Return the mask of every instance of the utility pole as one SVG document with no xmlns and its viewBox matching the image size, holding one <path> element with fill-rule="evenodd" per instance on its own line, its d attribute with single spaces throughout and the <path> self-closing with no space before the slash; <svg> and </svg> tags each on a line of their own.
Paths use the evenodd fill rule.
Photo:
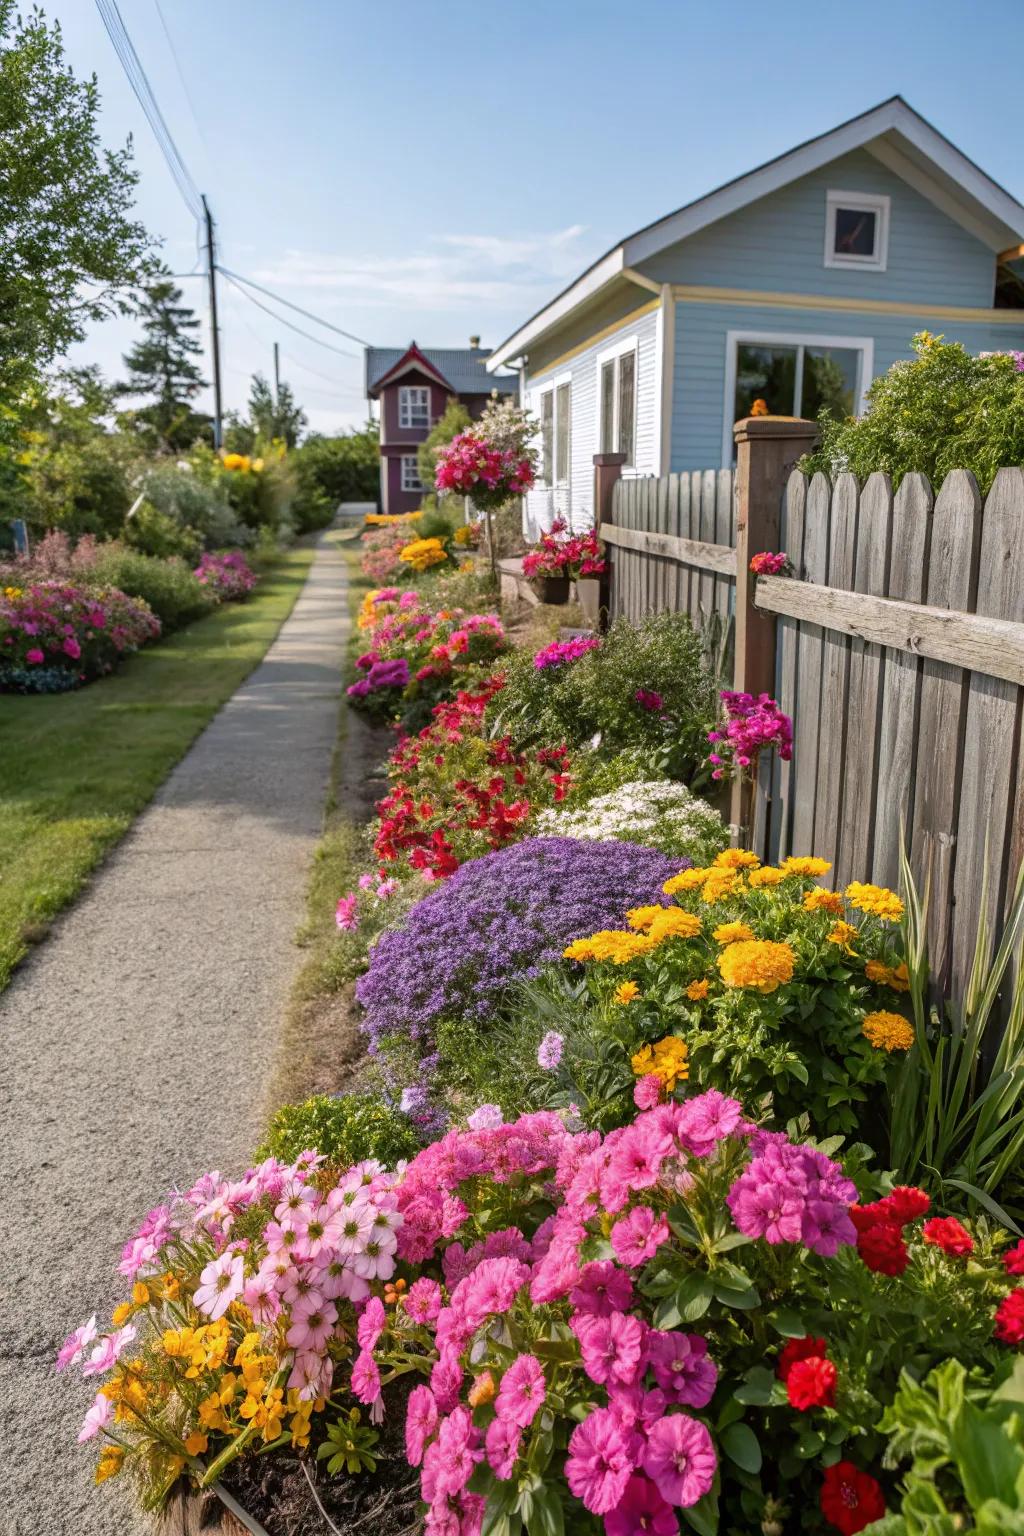
<svg viewBox="0 0 1024 1536">
<path fill-rule="evenodd" d="M 275 406 L 279 411 L 280 405 L 280 381 L 279 358 L 279 344 L 275 341 L 273 345 L 274 367 Z"/>
<path fill-rule="evenodd" d="M 202 200 L 205 218 L 207 241 L 210 322 L 212 349 L 214 400 L 214 447 L 219 450 L 223 443 L 222 416 L 222 395 L 219 329 L 217 315 L 216 268 L 213 222 L 206 196 L 202 195 Z"/>
</svg>

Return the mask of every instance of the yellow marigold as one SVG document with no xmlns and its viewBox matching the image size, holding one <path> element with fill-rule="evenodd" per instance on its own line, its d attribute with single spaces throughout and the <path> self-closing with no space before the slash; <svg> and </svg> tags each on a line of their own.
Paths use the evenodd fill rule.
<svg viewBox="0 0 1024 1536">
<path fill-rule="evenodd" d="M 743 869 L 755 869 L 759 867 L 760 861 L 756 855 L 749 851 L 737 848 L 729 848 L 717 854 L 713 862 L 713 868 L 734 870 Z"/>
<path fill-rule="evenodd" d="M 10 600 L 15 600 L 19 598 L 23 595 L 23 589 L 15 586 L 8 586 L 4 588 L 4 597 Z"/>
<path fill-rule="evenodd" d="M 902 918 L 904 909 L 902 901 L 897 894 L 886 888 L 859 882 L 852 882 L 845 888 L 845 894 L 852 906 L 888 922 L 896 922 Z"/>
<path fill-rule="evenodd" d="M 722 869 L 710 871 L 701 889 L 701 899 L 711 906 L 743 889 L 743 881 L 733 871 Z"/>
<path fill-rule="evenodd" d="M 124 1302 L 115 1307 L 112 1313 L 112 1324 L 114 1328 L 120 1328 L 128 1321 L 132 1314 L 133 1309 L 130 1303 Z"/>
<path fill-rule="evenodd" d="M 838 921 L 833 927 L 827 937 L 828 942 L 841 948 L 848 954 L 853 954 L 852 941 L 859 935 L 856 927 L 845 921 Z"/>
<path fill-rule="evenodd" d="M 663 892 L 667 895 L 673 895 L 680 891 L 694 890 L 700 888 L 711 873 L 709 868 L 695 868 L 685 869 L 669 879 L 663 886 Z"/>
<path fill-rule="evenodd" d="M 874 960 L 869 960 L 864 968 L 867 979 L 877 984 L 888 986 L 894 990 L 904 992 L 909 990 L 909 976 L 906 962 L 901 962 L 895 967 L 891 967 L 880 961 Z"/>
<path fill-rule="evenodd" d="M 699 918 L 677 907 L 661 908 L 651 921 L 648 935 L 653 945 L 658 944 L 670 937 L 692 938 L 699 934 L 702 926 Z"/>
<path fill-rule="evenodd" d="M 719 925 L 714 929 L 712 938 L 721 945 L 754 939 L 754 932 L 744 923 L 736 921 Z"/>
<path fill-rule="evenodd" d="M 622 930 L 603 930 L 587 938 L 576 940 L 563 951 L 564 958 L 580 961 L 609 961 L 620 965 L 648 952 L 655 947 L 649 936 Z"/>
<path fill-rule="evenodd" d="M 666 1036 L 655 1044 L 642 1047 L 632 1058 L 631 1064 L 635 1075 L 639 1077 L 653 1074 L 659 1077 L 668 1093 L 673 1090 L 677 1081 L 688 1079 L 688 1048 L 683 1040 L 675 1036 Z"/>
<path fill-rule="evenodd" d="M 138 1281 L 134 1283 L 132 1293 L 132 1302 L 134 1306 L 139 1307 L 147 1305 L 150 1300 L 150 1290 L 144 1282 Z"/>
<path fill-rule="evenodd" d="M 640 995 L 640 988 L 634 981 L 627 981 L 619 985 L 613 994 L 615 1002 L 620 1005 L 626 1005 L 637 999 Z"/>
<path fill-rule="evenodd" d="M 193 1430 L 183 1441 L 186 1450 L 190 1456 L 197 1456 L 205 1453 L 208 1447 L 208 1436 L 201 1431 Z"/>
<path fill-rule="evenodd" d="M 786 878 L 782 869 L 772 866 L 764 866 L 757 869 L 751 869 L 747 877 L 749 885 L 754 888 L 774 886 L 782 882 Z"/>
<path fill-rule="evenodd" d="M 627 921 L 631 928 L 641 931 L 647 931 L 654 920 L 659 914 L 667 909 L 660 905 L 648 905 L 630 909 L 626 914 Z"/>
<path fill-rule="evenodd" d="M 753 940 L 734 943 L 726 947 L 718 957 L 718 967 L 725 984 L 730 987 L 755 989 L 767 995 L 791 980 L 794 968 L 794 952 L 788 944 L 769 941 Z"/>
<path fill-rule="evenodd" d="M 839 892 L 819 888 L 815 888 L 806 894 L 803 900 L 803 907 L 810 912 L 822 910 L 834 915 L 841 915 L 845 909 L 842 896 Z"/>
<path fill-rule="evenodd" d="M 816 856 L 789 856 L 781 865 L 783 872 L 788 876 L 798 876 L 804 878 L 817 878 L 828 872 L 832 866 L 830 862 Z"/>
<path fill-rule="evenodd" d="M 441 539 L 435 537 L 414 540 L 399 551 L 399 560 L 411 565 L 418 571 L 422 571 L 436 564 L 444 562 L 447 558 Z"/>
<path fill-rule="evenodd" d="M 222 462 L 224 469 L 231 472 L 248 472 L 251 466 L 251 460 L 249 456 L 237 453 L 226 453 L 223 457 Z"/>
<path fill-rule="evenodd" d="M 908 1050 L 914 1044 L 915 1034 L 913 1027 L 902 1015 L 881 1010 L 867 1014 L 864 1019 L 862 1027 L 863 1034 L 876 1049 L 884 1049 L 887 1053 L 897 1050 Z"/>
<path fill-rule="evenodd" d="M 708 996 L 709 990 L 709 982 L 705 979 L 692 981 L 686 989 L 686 997 L 692 1001 L 702 1001 Z"/>
<path fill-rule="evenodd" d="M 98 1486 L 121 1471 L 125 1453 L 122 1446 L 110 1444 L 106 1444 L 101 1451 L 95 1473 L 95 1482 Z"/>
</svg>

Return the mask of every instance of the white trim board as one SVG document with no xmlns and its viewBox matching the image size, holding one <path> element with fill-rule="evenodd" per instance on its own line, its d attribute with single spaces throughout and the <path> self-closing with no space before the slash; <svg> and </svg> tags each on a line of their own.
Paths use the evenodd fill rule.
<svg viewBox="0 0 1024 1536">
<path fill-rule="evenodd" d="M 826 193 L 824 264 L 825 268 L 852 269 L 885 272 L 887 268 L 891 200 L 888 195 L 859 193 L 830 189 Z M 875 247 L 871 257 L 839 253 L 835 249 L 837 214 L 841 209 L 873 213 L 876 219 L 875 232 Z"/>
<path fill-rule="evenodd" d="M 874 338 L 794 332 L 777 333 L 760 330 L 729 330 L 726 335 L 725 381 L 723 394 L 722 429 L 722 467 L 732 468 L 734 453 L 733 422 L 737 369 L 737 349 L 739 344 L 803 346 L 856 350 L 861 353 L 856 390 L 858 415 L 864 412 L 866 391 L 873 377 Z"/>
</svg>

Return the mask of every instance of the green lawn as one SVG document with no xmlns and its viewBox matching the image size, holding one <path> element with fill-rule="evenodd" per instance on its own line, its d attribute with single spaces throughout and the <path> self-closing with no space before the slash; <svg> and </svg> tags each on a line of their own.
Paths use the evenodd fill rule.
<svg viewBox="0 0 1024 1536">
<path fill-rule="evenodd" d="M 228 605 L 129 660 L 115 675 L 67 695 L 0 696 L 0 990 L 32 941 L 44 934 L 47 923 L 75 897 L 89 874 L 122 835 L 208 721 L 264 655 L 302 588 L 314 552 L 308 547 L 288 551 L 263 568 L 259 586 L 247 603 Z"/>
</svg>

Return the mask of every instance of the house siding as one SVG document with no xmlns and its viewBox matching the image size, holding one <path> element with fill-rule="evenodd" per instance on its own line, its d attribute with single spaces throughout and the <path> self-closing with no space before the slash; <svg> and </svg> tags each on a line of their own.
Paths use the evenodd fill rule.
<svg viewBox="0 0 1024 1536">
<path fill-rule="evenodd" d="M 635 476 L 658 473 L 660 394 L 658 333 L 660 320 L 657 308 L 645 305 L 641 314 L 628 316 L 623 323 L 563 361 L 555 360 L 539 372 L 525 374 L 523 402 L 539 419 L 541 393 L 567 378 L 571 384 L 570 480 L 568 486 L 538 487 L 525 496 L 524 533 L 534 539 L 558 517 L 562 517 L 577 531 L 593 525 L 593 456 L 598 450 L 598 357 L 635 335 L 637 341 L 636 462 L 625 474 Z"/>
<path fill-rule="evenodd" d="M 991 307 L 994 295 L 995 257 L 989 248 L 865 150 L 857 150 L 730 215 L 640 264 L 639 270 L 656 281 L 832 297 L 969 307 Z M 825 267 L 826 194 L 830 190 L 884 195 L 891 199 L 886 271 Z"/>
<path fill-rule="evenodd" d="M 1024 311 L 1019 326 L 930 320 L 919 315 L 876 315 L 835 310 L 681 302 L 676 305 L 676 341 L 673 396 L 671 470 L 688 472 L 722 464 L 723 420 L 728 331 L 874 339 L 873 376 L 883 374 L 895 361 L 912 356 L 911 337 L 924 328 L 940 331 L 948 342 L 960 341 L 971 353 L 1024 347 Z"/>
</svg>

